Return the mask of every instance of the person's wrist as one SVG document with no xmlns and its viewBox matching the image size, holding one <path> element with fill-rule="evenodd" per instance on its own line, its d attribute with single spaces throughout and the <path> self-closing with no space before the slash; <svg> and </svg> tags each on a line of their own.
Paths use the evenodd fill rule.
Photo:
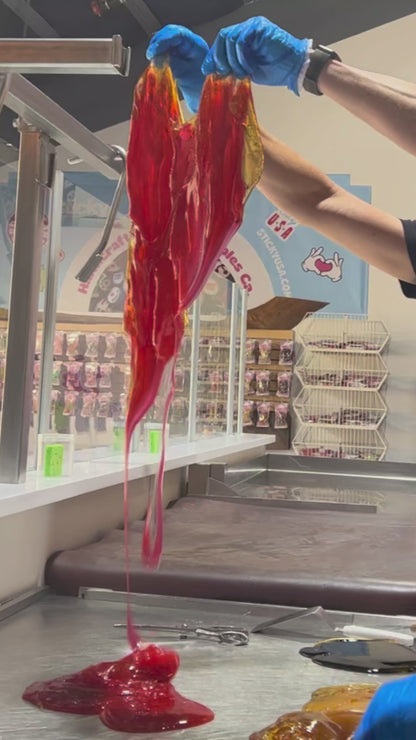
<svg viewBox="0 0 416 740">
<path fill-rule="evenodd" d="M 303 89 L 312 94 L 320 96 L 324 94 L 322 87 L 322 82 L 324 74 L 328 67 L 334 62 L 340 63 L 341 59 L 333 49 L 320 45 L 318 45 L 309 50 L 309 57 L 303 79 Z"/>
<path fill-rule="evenodd" d="M 319 78 L 318 84 L 321 91 L 324 95 L 329 92 L 334 79 L 336 78 L 344 64 L 339 60 L 335 59 L 331 59 L 325 66 L 321 72 Z"/>
</svg>

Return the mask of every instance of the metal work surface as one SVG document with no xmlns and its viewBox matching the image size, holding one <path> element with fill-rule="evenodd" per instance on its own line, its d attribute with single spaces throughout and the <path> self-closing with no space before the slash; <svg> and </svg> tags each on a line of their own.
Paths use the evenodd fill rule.
<svg viewBox="0 0 416 740">
<path fill-rule="evenodd" d="M 219 473 L 219 487 L 211 477 L 207 493 L 211 495 L 230 496 L 259 501 L 280 502 L 300 508 L 320 508 L 351 509 L 389 515 L 402 516 L 408 522 L 412 513 L 416 514 L 416 467 L 412 465 L 399 465 L 388 463 L 358 464 L 353 461 L 327 460 L 323 461 L 282 455 L 273 453 L 240 465 L 231 466 L 225 465 Z"/>
<path fill-rule="evenodd" d="M 93 593 L 91 598 L 78 599 L 47 595 L 41 600 L 0 623 L 0 651 L 3 669 L 0 678 L 1 725 L 0 730 L 1 740 L 31 740 L 35 737 L 45 740 L 71 740 L 100 738 L 114 740 L 125 736 L 106 729 L 96 717 L 85 717 L 41 711 L 21 701 L 21 694 L 28 684 L 78 670 L 98 661 L 117 659 L 127 652 L 125 631 L 113 628 L 114 623 L 126 621 L 124 604 L 118 600 L 106 601 L 113 594 Z M 248 646 L 238 647 L 201 640 L 163 642 L 171 646 L 180 653 L 181 667 L 174 684 L 181 693 L 212 708 L 216 715 L 215 723 L 181 732 L 157 734 L 153 737 L 170 739 L 178 736 L 192 740 L 247 740 L 251 732 L 266 726 L 280 714 L 297 709 L 307 701 L 312 691 L 321 686 L 374 681 L 363 675 L 322 668 L 297 655 L 300 647 L 314 644 L 313 636 L 289 634 L 281 629 L 278 637 L 252 634 Z M 137 622 L 155 625 L 180 624 L 213 626 L 228 625 L 251 630 L 262 621 L 288 614 L 288 609 L 242 604 L 135 595 L 133 599 L 134 618 Z M 409 624 L 406 620 L 359 615 L 359 623 L 393 629 Z M 331 613 L 331 619 L 342 624 L 355 621 L 354 615 Z M 163 643 L 156 634 L 145 638 Z"/>
</svg>

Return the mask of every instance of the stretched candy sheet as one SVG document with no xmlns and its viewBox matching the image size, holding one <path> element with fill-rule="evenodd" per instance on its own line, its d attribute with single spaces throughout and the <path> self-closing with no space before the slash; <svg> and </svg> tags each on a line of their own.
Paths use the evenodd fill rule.
<svg viewBox="0 0 416 740">
<path fill-rule="evenodd" d="M 132 232 L 128 264 L 128 293 L 125 309 L 125 328 L 131 343 L 131 385 L 126 426 L 126 460 L 134 430 L 153 404 L 166 373 L 173 378 L 174 364 L 183 336 L 185 313 L 202 289 L 223 249 L 241 225 L 245 201 L 261 175 L 263 158 L 249 82 L 209 77 L 205 84 L 198 114 L 191 122 L 185 123 L 182 116 L 176 87 L 169 67 L 157 68 L 151 64 L 140 80 L 135 91 L 127 164 L 127 176 Z M 159 564 L 162 548 L 162 487 L 164 460 L 163 448 L 156 501 L 149 508 L 142 550 L 144 561 L 153 568 Z M 173 391 L 171 381 L 165 412 L 165 424 Z"/>
<path fill-rule="evenodd" d="M 135 93 L 127 164 L 132 232 L 128 265 L 128 292 L 125 309 L 125 328 L 130 338 L 132 379 L 126 427 L 125 528 L 127 588 L 129 594 L 128 504 L 127 495 L 128 454 L 134 429 L 153 404 L 167 371 L 171 379 L 164 416 L 166 422 L 173 391 L 174 362 L 183 336 L 185 312 L 202 289 L 224 247 L 241 224 L 245 199 L 261 174 L 262 154 L 248 82 L 208 78 L 204 89 L 199 114 L 191 123 L 183 123 L 176 88 L 169 68 L 158 69 L 149 67 L 139 82 Z M 207 708 L 178 694 L 171 683 L 180 662 L 175 653 L 152 646 L 142 647 L 135 629 L 128 600 L 127 621 L 131 653 L 118 661 L 102 663 L 74 674 L 30 685 L 22 698 L 41 708 L 64 712 L 99 715 L 103 723 L 112 730 L 136 733 L 160 732 L 197 726 L 212 721 L 214 714 Z M 158 481 L 156 506 L 150 505 L 143 542 L 143 556 L 146 563 L 156 567 L 162 552 L 162 488 L 164 461 L 163 447 Z"/>
</svg>

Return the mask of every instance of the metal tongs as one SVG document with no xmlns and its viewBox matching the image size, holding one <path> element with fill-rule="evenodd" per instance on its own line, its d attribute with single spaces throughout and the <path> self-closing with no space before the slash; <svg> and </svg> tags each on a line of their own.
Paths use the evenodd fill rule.
<svg viewBox="0 0 416 740">
<path fill-rule="evenodd" d="M 237 646 L 247 645 L 249 642 L 249 632 L 245 630 L 239 629 L 232 627 L 192 627 L 185 624 L 180 626 L 148 625 L 137 624 L 133 626 L 141 632 L 154 632 L 174 634 L 181 640 L 192 639 L 198 639 L 213 640 L 219 643 Z M 123 623 L 117 623 L 113 625 L 116 628 L 122 628 L 126 629 L 127 625 Z"/>
<path fill-rule="evenodd" d="M 83 283 L 88 282 L 91 277 L 97 268 L 101 263 L 103 258 L 102 256 L 104 251 L 107 246 L 112 229 L 114 225 L 118 209 L 123 192 L 126 180 L 126 151 L 121 147 L 115 145 L 111 147 L 118 155 L 122 162 L 122 169 L 108 214 L 106 220 L 101 238 L 99 243 L 90 257 L 76 276 L 76 279 Z"/>
</svg>

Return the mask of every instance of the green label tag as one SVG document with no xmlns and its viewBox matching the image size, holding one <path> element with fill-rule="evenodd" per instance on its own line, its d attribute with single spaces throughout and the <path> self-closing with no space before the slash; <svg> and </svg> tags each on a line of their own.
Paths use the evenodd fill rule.
<svg viewBox="0 0 416 740">
<path fill-rule="evenodd" d="M 152 454 L 159 453 L 161 449 L 162 437 L 162 432 L 159 430 L 149 430 L 149 450 Z"/>
<path fill-rule="evenodd" d="M 114 451 L 119 452 L 124 450 L 125 442 L 125 431 L 124 427 L 122 428 L 113 428 L 113 447 Z"/>
<path fill-rule="evenodd" d="M 44 473 L 45 477 L 60 477 L 63 473 L 64 451 L 64 444 L 53 444 L 45 446 L 44 457 Z"/>
</svg>

